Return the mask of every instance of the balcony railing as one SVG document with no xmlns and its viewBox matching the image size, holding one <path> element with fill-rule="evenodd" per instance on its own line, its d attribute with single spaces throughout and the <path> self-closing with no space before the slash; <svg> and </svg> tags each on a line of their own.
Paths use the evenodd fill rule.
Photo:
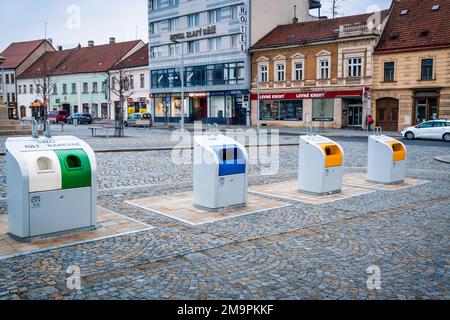
<svg viewBox="0 0 450 320">
<path fill-rule="evenodd" d="M 369 28 L 367 24 L 363 24 L 359 23 L 360 24 L 341 25 L 339 28 L 339 37 L 345 37 L 357 35 L 365 35 L 376 34 L 376 28 L 370 29 Z"/>
</svg>

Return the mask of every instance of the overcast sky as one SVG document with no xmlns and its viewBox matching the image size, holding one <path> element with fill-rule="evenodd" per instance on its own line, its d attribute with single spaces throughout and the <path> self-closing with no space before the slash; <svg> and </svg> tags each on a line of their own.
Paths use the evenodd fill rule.
<svg viewBox="0 0 450 320">
<path fill-rule="evenodd" d="M 47 37 L 52 38 L 55 46 L 61 45 L 65 48 L 71 48 L 80 43 L 86 47 L 88 40 L 94 40 L 96 44 L 103 44 L 108 42 L 109 37 L 116 37 L 117 41 L 135 40 L 137 38 L 148 42 L 147 29 L 147 0 L 24 0 L 0 0 L 0 52 L 12 42 L 44 38 L 45 30 L 45 22 L 47 22 Z M 384 9 L 389 7 L 391 0 L 340 0 L 339 15 L 347 15 L 365 13 L 372 4 Z M 322 15 L 331 16 L 330 0 L 322 0 L 323 6 Z"/>
</svg>

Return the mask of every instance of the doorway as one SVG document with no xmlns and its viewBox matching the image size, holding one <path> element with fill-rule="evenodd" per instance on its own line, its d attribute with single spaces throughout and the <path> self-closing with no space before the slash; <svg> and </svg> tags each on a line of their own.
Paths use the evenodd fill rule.
<svg viewBox="0 0 450 320">
<path fill-rule="evenodd" d="M 350 127 L 362 127 L 363 122 L 362 119 L 363 111 L 362 100 L 360 99 L 347 99 L 347 104 L 348 102 L 347 109 L 348 116 L 347 125 Z"/>
<path fill-rule="evenodd" d="M 399 102 L 397 99 L 389 98 L 384 98 L 377 101 L 376 106 L 376 113 L 377 125 L 383 128 L 384 131 L 398 131 L 399 104 Z"/>
<path fill-rule="evenodd" d="M 207 97 L 195 97 L 190 99 L 191 103 L 192 112 L 191 112 L 193 120 L 201 120 L 207 118 Z"/>
<path fill-rule="evenodd" d="M 21 106 L 20 109 L 20 118 L 25 118 L 26 116 L 26 108 L 25 106 Z"/>
</svg>

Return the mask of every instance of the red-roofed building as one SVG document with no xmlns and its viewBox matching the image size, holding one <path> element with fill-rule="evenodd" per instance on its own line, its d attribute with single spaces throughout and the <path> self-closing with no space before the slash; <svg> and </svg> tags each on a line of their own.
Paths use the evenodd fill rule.
<svg viewBox="0 0 450 320">
<path fill-rule="evenodd" d="M 5 62 L 0 66 L 1 70 L 0 75 L 0 94 L 8 105 L 9 118 L 16 118 L 20 117 L 19 111 L 17 109 L 17 87 L 16 78 L 25 70 L 46 52 L 50 52 L 55 50 L 49 41 L 41 39 L 42 40 L 38 40 L 19 42 L 15 42 L 11 44 L 4 50 L 0 54 L 2 56 L 6 58 Z"/>
<path fill-rule="evenodd" d="M 450 118 L 450 0 L 395 0 L 392 6 L 390 16 L 374 55 L 374 70 L 373 107 L 377 124 L 387 130 L 399 130 L 429 120 L 439 118 Z"/>
<path fill-rule="evenodd" d="M 262 125 L 273 126 L 307 127 L 311 125 L 335 128 L 349 127 L 362 128 L 366 126 L 366 117 L 370 111 L 370 104 L 365 93 L 372 84 L 372 56 L 387 17 L 388 9 L 374 14 L 366 14 L 283 25 L 279 26 L 260 40 L 251 48 L 252 62 L 252 125 L 256 124 L 259 115 L 259 121 Z"/>
<path fill-rule="evenodd" d="M 27 117 L 35 116 L 38 111 L 43 112 L 42 108 L 38 109 L 34 105 L 45 104 L 44 100 L 48 100 L 48 111 L 65 110 L 70 114 L 77 113 L 91 113 L 94 118 L 104 118 L 115 117 L 109 94 L 109 71 L 116 66 L 119 62 L 124 61 L 140 50 L 145 44 L 140 40 L 117 43 L 111 39 L 111 43 L 104 45 L 96 45 L 91 41 L 86 48 L 79 46 L 73 49 L 50 52 L 44 55 L 22 73 L 18 78 L 19 105 L 27 109 Z M 48 97 L 44 99 L 43 90 L 37 90 L 43 86 L 44 79 L 48 77 L 49 84 Z"/>
<path fill-rule="evenodd" d="M 151 112 L 150 103 L 150 90 L 149 57 L 149 47 L 147 44 L 135 53 L 120 62 L 109 71 L 109 83 L 117 83 L 120 79 L 125 77 L 128 79 L 129 89 L 124 94 L 127 101 L 127 108 L 125 116 L 135 113 L 146 113 Z M 110 88 L 111 101 L 118 106 L 120 102 L 120 98 L 118 95 L 118 90 L 111 90 L 114 88 Z"/>
</svg>

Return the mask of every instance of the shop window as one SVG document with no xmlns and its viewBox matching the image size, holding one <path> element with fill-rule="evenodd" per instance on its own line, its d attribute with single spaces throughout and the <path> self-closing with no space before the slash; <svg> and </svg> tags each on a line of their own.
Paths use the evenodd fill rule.
<svg viewBox="0 0 450 320">
<path fill-rule="evenodd" d="M 303 120 L 303 100 L 281 100 L 267 101 L 263 100 L 261 103 L 260 116 L 260 120 L 279 120 L 290 121 L 294 120 L 301 121 Z"/>
<path fill-rule="evenodd" d="M 211 110 L 211 117 L 223 118 L 226 117 L 225 112 L 225 101 L 224 96 L 213 96 L 210 98 Z"/>
<path fill-rule="evenodd" d="M 311 101 L 313 101 L 312 110 L 312 120 L 315 121 L 333 121 L 334 119 L 334 99 L 315 99 Z"/>
</svg>

